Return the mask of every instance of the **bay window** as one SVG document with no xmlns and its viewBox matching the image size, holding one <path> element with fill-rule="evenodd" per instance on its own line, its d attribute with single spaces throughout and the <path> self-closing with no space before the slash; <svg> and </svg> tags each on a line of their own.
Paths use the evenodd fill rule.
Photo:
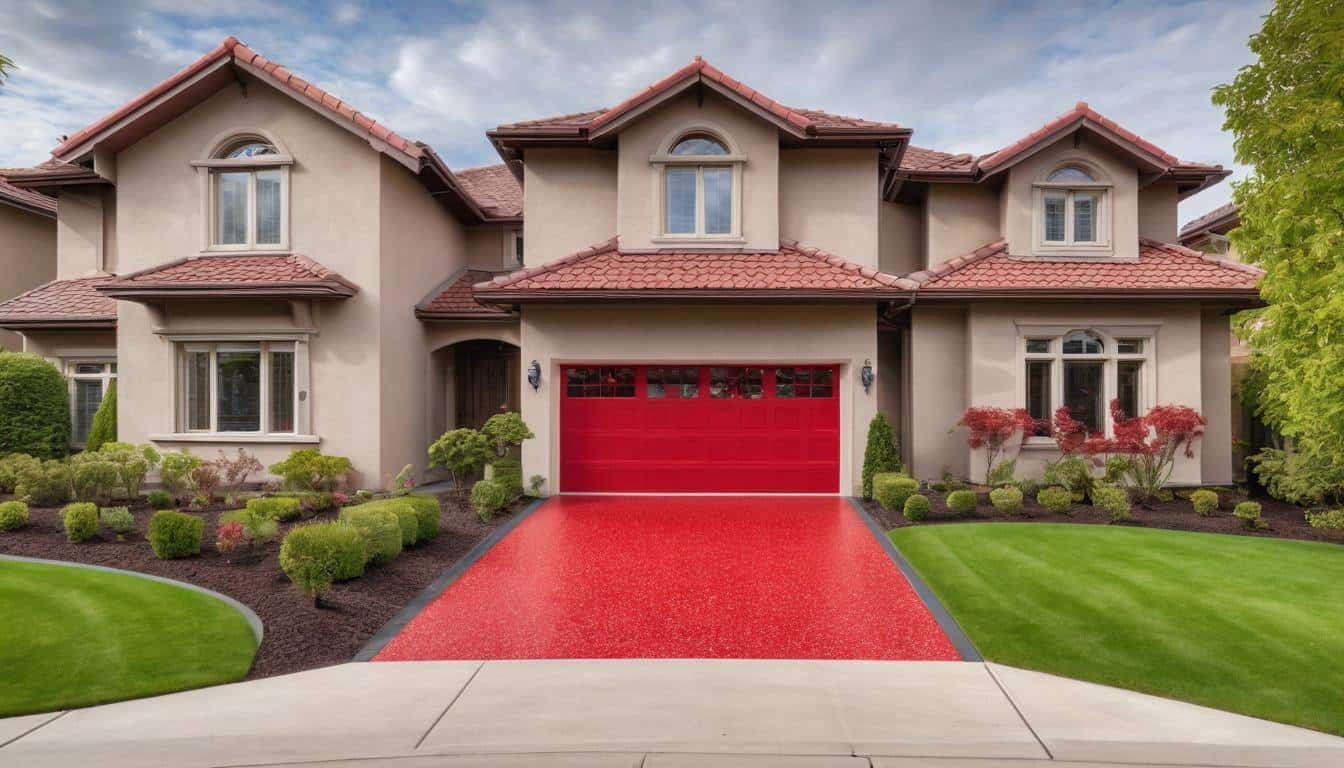
<svg viewBox="0 0 1344 768">
<path fill-rule="evenodd" d="M 296 343 L 291 341 L 241 342 L 185 343 L 179 345 L 179 431 L 204 433 L 295 434 L 299 395 L 296 376 Z"/>
<path fill-rule="evenodd" d="M 1022 341 L 1023 363 L 1023 408 L 1040 423 L 1035 438 L 1046 438 L 1050 432 L 1049 424 L 1056 409 L 1065 405 L 1074 419 L 1084 424 L 1089 434 L 1109 435 L 1112 428 L 1109 404 L 1115 398 L 1126 417 L 1141 415 L 1152 405 L 1152 364 L 1149 359 L 1152 342 L 1151 336 L 1105 334 L 1091 329 L 1075 329 L 1055 334 L 1030 332 Z"/>
</svg>

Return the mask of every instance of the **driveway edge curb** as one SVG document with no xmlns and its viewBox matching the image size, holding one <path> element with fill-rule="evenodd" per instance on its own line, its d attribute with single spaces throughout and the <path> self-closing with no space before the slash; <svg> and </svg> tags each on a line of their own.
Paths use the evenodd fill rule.
<svg viewBox="0 0 1344 768">
<path fill-rule="evenodd" d="M 549 497 L 536 499 L 516 515 L 490 533 L 450 567 L 443 572 L 409 601 L 371 637 L 351 660 L 358 662 L 369 662 L 430 603 L 450 586 L 472 565 L 487 553 L 493 546 L 530 516 L 537 509 L 548 501 Z"/>
<path fill-rule="evenodd" d="M 848 501 L 929 610 L 940 627 L 948 637 L 965 662 L 984 662 L 985 660 L 963 629 L 886 534 L 878 523 L 855 497 L 848 497 Z"/>
</svg>

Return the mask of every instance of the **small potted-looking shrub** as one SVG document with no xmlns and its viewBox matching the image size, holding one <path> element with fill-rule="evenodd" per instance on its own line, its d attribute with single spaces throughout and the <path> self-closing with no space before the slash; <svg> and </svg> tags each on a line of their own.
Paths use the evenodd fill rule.
<svg viewBox="0 0 1344 768">
<path fill-rule="evenodd" d="M 73 543 L 83 542 L 92 539 L 97 533 L 99 525 L 98 509 L 95 504 L 86 502 L 78 502 L 67 505 L 62 512 L 64 529 L 68 540 Z"/>
<path fill-rule="evenodd" d="M 7 501 L 0 504 L 0 531 L 16 531 L 26 526 L 28 522 L 28 508 L 26 504 L 20 501 Z"/>
<path fill-rule="evenodd" d="M 1007 516 L 1013 516 L 1022 514 L 1024 510 L 1023 493 L 1019 488 L 1009 486 L 994 489 L 989 492 L 990 503 L 999 514 Z"/>
<path fill-rule="evenodd" d="M 184 558 L 194 556 L 200 553 L 204 527 L 204 520 L 193 515 L 171 510 L 160 510 L 152 516 L 148 528 L 147 537 L 156 556 L 163 560 Z"/>
<path fill-rule="evenodd" d="M 1253 529 L 1257 529 L 1267 527 L 1261 517 L 1261 506 L 1258 502 L 1250 501 L 1244 501 L 1237 504 L 1234 509 L 1234 516 L 1242 520 L 1244 525 L 1248 528 Z"/>
<path fill-rule="evenodd" d="M 916 493 L 907 497 L 903 506 L 903 515 L 909 522 L 918 522 L 927 518 L 930 512 L 931 504 L 926 496 Z"/>
<path fill-rule="evenodd" d="M 1192 505 L 1197 514 L 1202 517 L 1212 517 L 1217 515 L 1219 503 L 1219 498 L 1217 493 L 1211 490 L 1205 489 L 1200 489 L 1193 492 L 1190 497 Z"/>
<path fill-rule="evenodd" d="M 965 489 L 951 491 L 947 494 L 945 501 L 947 508 L 954 514 L 961 517 L 969 517 L 974 515 L 977 505 L 977 495 L 973 490 Z"/>
</svg>

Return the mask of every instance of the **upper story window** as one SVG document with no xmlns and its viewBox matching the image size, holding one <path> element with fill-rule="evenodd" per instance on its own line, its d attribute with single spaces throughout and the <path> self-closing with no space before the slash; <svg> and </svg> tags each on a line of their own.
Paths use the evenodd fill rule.
<svg viewBox="0 0 1344 768">
<path fill-rule="evenodd" d="M 523 231 L 520 227 L 505 231 L 502 265 L 505 269 L 513 269 L 520 268 L 524 265 Z"/>
<path fill-rule="evenodd" d="M 1037 250 L 1046 252 L 1076 250 L 1083 253 L 1095 252 L 1109 247 L 1109 184 L 1096 172 L 1078 163 L 1070 163 L 1055 168 L 1036 183 L 1037 193 L 1036 212 Z"/>
<path fill-rule="evenodd" d="M 706 131 L 694 131 L 682 134 L 669 144 L 665 152 L 654 157 L 653 161 L 661 170 L 658 231 L 665 240 L 701 239 L 730 241 L 740 238 L 740 195 L 742 158 L 734 153 L 726 141 Z"/>
<path fill-rule="evenodd" d="M 288 190 L 290 157 L 271 140 L 255 136 L 241 136 L 219 142 L 208 158 L 195 164 L 205 172 L 208 216 L 206 250 L 288 250 Z"/>
</svg>

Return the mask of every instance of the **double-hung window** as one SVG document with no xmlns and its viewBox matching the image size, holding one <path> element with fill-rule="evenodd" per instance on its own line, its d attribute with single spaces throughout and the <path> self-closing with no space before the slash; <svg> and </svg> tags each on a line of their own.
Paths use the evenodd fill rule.
<svg viewBox="0 0 1344 768">
<path fill-rule="evenodd" d="M 117 375 L 117 367 L 115 361 L 70 359 L 65 361 L 65 370 L 68 383 L 71 409 L 71 444 L 80 448 L 85 444 L 96 413 Z"/>
<path fill-rule="evenodd" d="M 183 432 L 215 433 L 294 434 L 299 401 L 296 380 L 296 343 L 287 341 L 245 342 L 185 343 L 179 346 L 179 429 Z"/>
<path fill-rule="evenodd" d="M 280 154 L 272 144 L 264 141 L 246 139 L 230 145 L 204 164 L 208 167 L 209 228 L 207 245 L 209 250 L 284 250 L 288 248 L 288 166 L 291 160 Z"/>
<path fill-rule="evenodd" d="M 1055 410 L 1063 406 L 1068 408 L 1072 418 L 1083 423 L 1089 434 L 1110 434 L 1109 402 L 1115 398 L 1126 418 L 1141 415 L 1151 404 L 1149 356 L 1152 348 L 1152 338 L 1137 334 L 1111 337 L 1092 330 L 1075 329 L 1062 334 L 1030 333 L 1022 340 L 1024 357 L 1023 383 L 1024 407 L 1040 424 L 1036 437 L 1048 436 Z"/>
<path fill-rule="evenodd" d="M 659 231 L 661 239 L 733 239 L 740 234 L 740 210 L 741 158 L 733 156 L 725 143 L 706 133 L 689 133 L 673 144 L 666 154 L 653 159 L 661 166 L 660 191 L 661 206 Z"/>
<path fill-rule="evenodd" d="M 1107 234 L 1108 216 L 1109 186 L 1090 171 L 1078 165 L 1065 165 L 1048 174 L 1043 181 L 1037 184 L 1037 247 L 1042 250 L 1079 249 L 1083 250 L 1105 248 L 1110 244 Z"/>
</svg>

